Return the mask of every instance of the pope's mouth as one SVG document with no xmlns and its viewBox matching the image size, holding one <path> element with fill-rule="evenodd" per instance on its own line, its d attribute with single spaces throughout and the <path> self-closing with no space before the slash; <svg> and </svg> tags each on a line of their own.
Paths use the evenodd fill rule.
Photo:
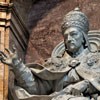
<svg viewBox="0 0 100 100">
<path fill-rule="evenodd" d="M 75 46 L 75 43 L 71 42 L 66 45 L 70 46 L 68 47 Z"/>
<path fill-rule="evenodd" d="M 73 42 L 68 43 L 74 45 L 76 44 Z"/>
</svg>

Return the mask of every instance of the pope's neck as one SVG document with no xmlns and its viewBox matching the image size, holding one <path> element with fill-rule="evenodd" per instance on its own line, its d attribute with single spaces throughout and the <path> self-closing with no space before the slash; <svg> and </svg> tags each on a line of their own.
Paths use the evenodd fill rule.
<svg viewBox="0 0 100 100">
<path fill-rule="evenodd" d="M 79 49 L 74 51 L 74 50 L 71 52 L 67 50 L 67 51 L 71 57 L 76 57 L 81 54 L 84 50 L 83 44 Z"/>
</svg>

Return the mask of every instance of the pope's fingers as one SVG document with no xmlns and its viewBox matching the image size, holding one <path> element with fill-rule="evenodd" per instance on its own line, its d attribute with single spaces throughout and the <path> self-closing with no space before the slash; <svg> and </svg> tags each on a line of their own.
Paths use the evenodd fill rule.
<svg viewBox="0 0 100 100">
<path fill-rule="evenodd" d="M 5 61 L 7 60 L 2 59 L 1 62 L 8 65 L 9 64 Z"/>
<path fill-rule="evenodd" d="M 13 54 L 11 50 L 6 48 L 4 49 L 8 52 L 7 53 L 11 55 L 12 54 Z"/>
<path fill-rule="evenodd" d="M 14 44 L 12 47 L 12 48 L 14 52 L 15 54 L 16 52 L 16 48 Z"/>
<path fill-rule="evenodd" d="M 4 52 L 0 51 L 0 56 L 4 57 L 2 58 L 6 57 L 7 59 L 7 56 Z"/>
</svg>

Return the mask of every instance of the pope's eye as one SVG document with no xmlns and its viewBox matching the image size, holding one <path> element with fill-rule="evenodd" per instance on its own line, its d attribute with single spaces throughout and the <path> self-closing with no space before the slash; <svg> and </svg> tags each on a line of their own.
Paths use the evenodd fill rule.
<svg viewBox="0 0 100 100">
<path fill-rule="evenodd" d="M 77 33 L 75 32 L 73 32 L 69 35 L 73 36 L 77 36 Z"/>
</svg>

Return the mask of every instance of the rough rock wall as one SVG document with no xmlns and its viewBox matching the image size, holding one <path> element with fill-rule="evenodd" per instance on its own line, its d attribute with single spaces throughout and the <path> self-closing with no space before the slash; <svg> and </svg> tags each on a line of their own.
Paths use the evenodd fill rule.
<svg viewBox="0 0 100 100">
<path fill-rule="evenodd" d="M 79 6 L 82 11 L 88 16 L 90 24 L 90 29 L 100 29 L 100 9 L 99 11 L 100 5 L 100 0 L 39 0 L 38 2 L 33 5 L 30 11 L 30 13 L 28 17 L 28 24 L 29 28 L 32 32 L 30 36 L 30 40 L 29 40 L 27 52 L 26 57 L 26 62 L 30 63 L 31 62 L 43 62 L 43 59 L 50 57 L 50 55 L 53 49 L 59 42 L 63 40 L 63 38 L 60 33 L 61 31 L 60 26 L 61 28 L 61 23 L 63 18 L 66 13 L 72 10 L 76 7 Z"/>
</svg>

